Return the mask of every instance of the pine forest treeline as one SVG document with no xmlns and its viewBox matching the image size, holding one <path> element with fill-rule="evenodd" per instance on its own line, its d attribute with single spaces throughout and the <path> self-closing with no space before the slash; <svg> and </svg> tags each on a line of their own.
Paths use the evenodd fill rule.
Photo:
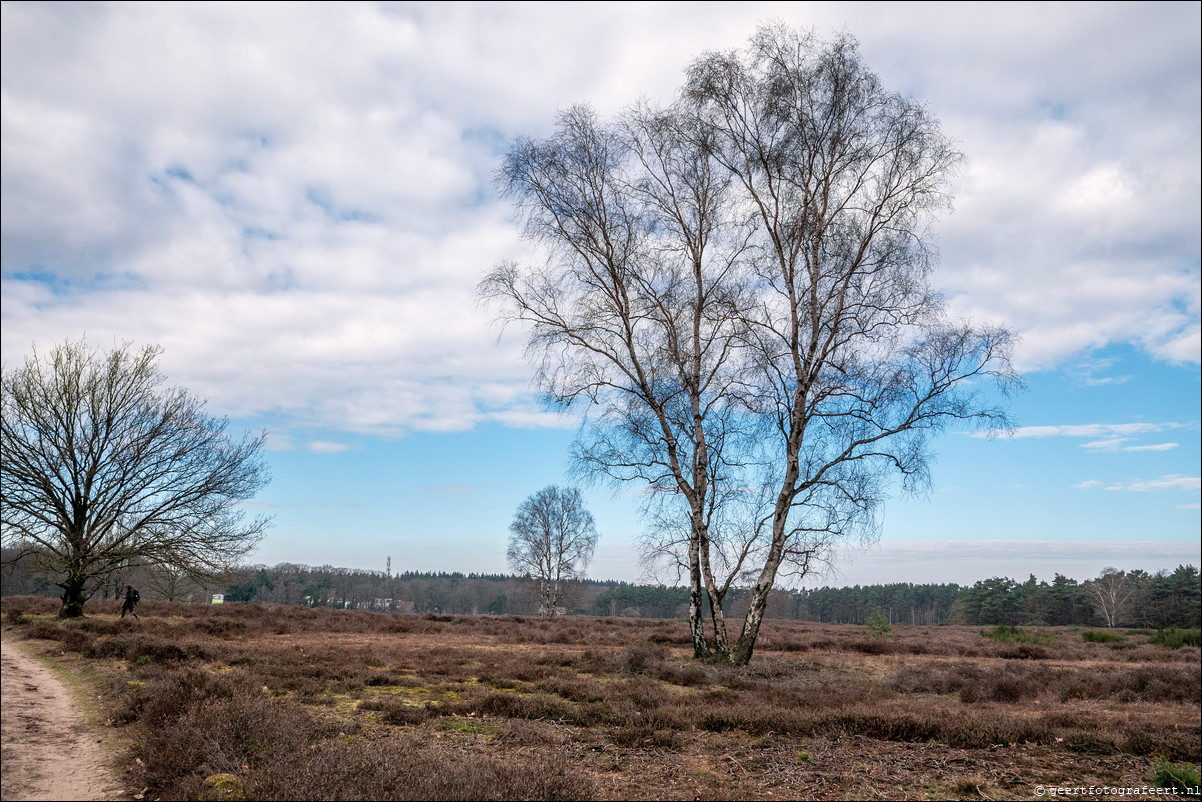
<svg viewBox="0 0 1202 802">
<path fill-rule="evenodd" d="M 769 618 L 861 625 L 878 606 L 891 624 L 927 626 L 944 624 L 1050 626 L 1197 627 L 1202 623 L 1202 578 L 1195 566 L 1180 566 L 1173 571 L 1148 572 L 1107 569 L 1098 577 L 1082 582 L 1056 573 L 1051 583 L 1030 577 L 1024 582 L 996 576 L 971 585 L 910 583 L 773 591 L 766 613 Z M 96 598 L 115 598 L 128 580 L 140 587 L 144 598 L 207 603 L 215 592 L 230 601 L 440 614 L 537 615 L 539 603 L 533 583 L 510 575 L 408 572 L 390 573 L 332 567 L 283 564 L 233 569 L 222 580 L 203 587 L 168 571 L 140 568 L 117 572 L 97 590 Z M 684 618 L 689 602 L 687 587 L 586 580 L 572 583 L 560 607 L 563 613 L 613 617 Z M 32 562 L 5 549 L 2 579 L 2 595 L 60 595 L 54 578 L 36 571 Z M 746 611 L 747 593 L 732 590 L 723 609 L 727 615 L 740 616 Z"/>
</svg>

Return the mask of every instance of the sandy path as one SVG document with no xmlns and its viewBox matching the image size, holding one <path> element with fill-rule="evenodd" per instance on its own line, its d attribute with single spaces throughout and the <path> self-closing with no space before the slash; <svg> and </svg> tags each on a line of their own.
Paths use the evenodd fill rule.
<svg viewBox="0 0 1202 802">
<path fill-rule="evenodd" d="M 123 798 L 121 787 L 111 767 L 112 755 L 99 744 L 104 739 L 95 727 L 90 726 L 77 708 L 71 691 L 54 673 L 4 636 L 0 641 L 2 662 L 2 722 L 0 740 L 0 800 L 114 800 Z"/>
</svg>

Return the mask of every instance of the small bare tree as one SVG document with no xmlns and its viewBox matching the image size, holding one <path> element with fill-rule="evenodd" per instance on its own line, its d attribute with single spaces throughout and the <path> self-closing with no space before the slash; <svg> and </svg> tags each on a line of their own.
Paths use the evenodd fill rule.
<svg viewBox="0 0 1202 802">
<path fill-rule="evenodd" d="M 598 537 L 593 518 L 585 507 L 579 489 L 549 486 L 527 498 L 518 508 L 510 528 L 511 534 L 507 555 L 509 564 L 513 571 L 537 582 L 539 591 L 539 614 L 548 617 L 555 616 L 567 582 L 582 578 L 593 555 Z"/>
<path fill-rule="evenodd" d="M 162 389 L 163 377 L 155 365 L 161 349 L 154 345 L 137 350 L 127 343 L 102 353 L 81 342 L 58 345 L 44 358 L 35 353 L 19 368 L 2 372 L 2 455 L 0 459 L 0 524 L 3 543 L 37 555 L 59 578 L 63 603 L 59 617 L 82 617 L 86 600 L 114 571 L 140 565 L 170 565 L 198 578 L 222 571 L 253 548 L 269 521 L 263 517 L 247 521 L 239 504 L 251 498 L 269 479 L 261 454 L 263 436 L 233 440 L 227 432 L 228 421 L 204 414 L 204 403 L 183 388 Z"/>
</svg>

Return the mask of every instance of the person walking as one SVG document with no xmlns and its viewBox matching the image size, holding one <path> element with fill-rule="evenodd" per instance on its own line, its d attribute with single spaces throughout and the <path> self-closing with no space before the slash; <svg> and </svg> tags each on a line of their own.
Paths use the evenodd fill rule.
<svg viewBox="0 0 1202 802">
<path fill-rule="evenodd" d="M 133 614 L 134 618 L 140 620 L 140 618 L 134 609 L 140 600 L 140 594 L 131 584 L 127 584 L 124 600 L 121 612 L 121 618 L 124 618 L 127 612 Z"/>
</svg>

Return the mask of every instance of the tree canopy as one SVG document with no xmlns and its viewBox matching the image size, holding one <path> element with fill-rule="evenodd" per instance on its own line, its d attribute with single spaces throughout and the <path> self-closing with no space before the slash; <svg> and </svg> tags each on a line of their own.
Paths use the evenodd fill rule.
<svg viewBox="0 0 1202 802">
<path fill-rule="evenodd" d="M 810 575 L 842 541 L 875 538 L 881 504 L 897 478 L 905 490 L 921 489 L 929 479 L 929 435 L 957 422 L 996 430 L 1008 425 L 1004 409 L 980 394 L 986 383 L 1007 391 L 1019 382 L 1008 360 L 1014 336 L 1002 327 L 951 321 L 928 281 L 936 261 L 930 226 L 949 201 L 945 188 L 961 157 L 925 106 L 884 88 L 847 35 L 825 43 L 812 34 L 768 24 L 740 52 L 704 54 L 691 65 L 676 101 L 663 108 L 641 103 L 610 121 L 581 106 L 564 112 L 550 138 L 516 140 L 499 172 L 502 191 L 516 203 L 528 238 L 543 248 L 544 262 L 499 264 L 481 284 L 481 295 L 499 303 L 503 319 L 524 323 L 543 396 L 553 406 L 586 408 L 588 419 L 577 448 L 576 465 L 595 476 L 647 486 L 651 556 L 675 564 L 690 582 L 690 627 L 696 655 L 716 652 L 739 664 L 749 661 L 770 594 L 780 579 Z M 751 603 L 736 641 L 727 635 L 722 602 L 735 586 L 749 589 Z"/>
<path fill-rule="evenodd" d="M 92 591 L 112 574 L 140 564 L 163 565 L 197 576 L 218 573 L 247 555 L 269 522 L 263 517 L 248 519 L 240 504 L 252 498 L 270 479 L 261 456 L 263 436 L 235 439 L 228 434 L 228 421 L 205 414 L 204 402 L 182 388 L 163 388 L 164 380 L 156 365 L 161 349 L 155 345 L 136 349 L 129 342 L 101 352 L 82 341 L 59 345 L 43 356 L 36 352 L 19 368 L 4 371 L 0 389 L 2 452 L 0 463 L 0 504 L 3 544 L 34 555 L 60 578 L 63 617 L 79 617 Z"/>
</svg>

